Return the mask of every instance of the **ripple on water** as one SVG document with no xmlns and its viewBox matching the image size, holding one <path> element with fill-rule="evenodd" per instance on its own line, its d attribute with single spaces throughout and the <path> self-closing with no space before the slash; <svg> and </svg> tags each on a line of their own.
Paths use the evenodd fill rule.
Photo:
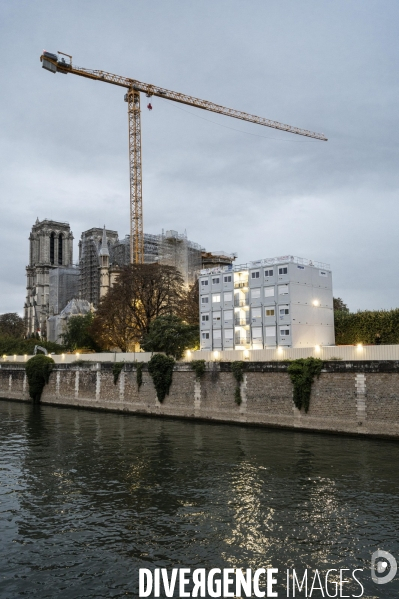
<svg viewBox="0 0 399 599">
<path fill-rule="evenodd" d="M 1 401 L 0 406 L 0 506 L 2 578 L 0 588 L 1 599 L 18 597 L 64 599 L 137 596 L 138 567 L 239 567 L 320 568 L 368 568 L 371 553 L 379 546 L 399 557 L 398 532 L 399 444 L 383 441 L 308 434 L 296 432 L 166 420 L 22 404 Z M 377 590 L 364 571 L 365 597 L 397 597 L 399 588 L 396 581 Z"/>
</svg>

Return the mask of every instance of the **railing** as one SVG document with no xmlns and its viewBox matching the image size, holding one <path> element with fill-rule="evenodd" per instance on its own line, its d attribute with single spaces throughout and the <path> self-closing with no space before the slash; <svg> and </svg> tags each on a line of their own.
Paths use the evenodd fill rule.
<svg viewBox="0 0 399 599">
<path fill-rule="evenodd" d="M 246 317 L 236 317 L 234 323 L 235 321 L 235 325 L 244 326 L 249 324 L 250 323 L 250 319 L 249 316 L 244 316 Z"/>
<path fill-rule="evenodd" d="M 241 345 L 241 346 L 250 344 L 250 337 L 249 335 L 245 336 L 247 337 L 235 336 L 235 345 Z"/>
<path fill-rule="evenodd" d="M 248 306 L 248 298 L 244 298 L 246 299 L 235 299 L 234 302 L 234 306 L 237 307 L 243 307 Z"/>
<path fill-rule="evenodd" d="M 237 281 L 239 282 L 234 282 L 234 288 L 244 288 L 248 287 L 248 281 L 245 282 L 241 281 Z"/>
</svg>

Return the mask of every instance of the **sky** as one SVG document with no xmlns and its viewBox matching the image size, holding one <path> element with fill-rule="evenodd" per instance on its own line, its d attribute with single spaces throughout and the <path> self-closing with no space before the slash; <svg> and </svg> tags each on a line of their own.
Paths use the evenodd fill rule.
<svg viewBox="0 0 399 599">
<path fill-rule="evenodd" d="M 60 2 L 22 0 L 0 2 L 1 83 L 0 88 L 0 283 L 0 312 L 23 312 L 30 231 L 37 217 L 69 222 L 75 238 L 74 261 L 78 259 L 77 243 L 83 230 L 104 226 L 117 231 L 122 239 L 129 231 L 128 120 L 123 88 L 71 75 L 52 74 L 40 67 L 41 50 L 71 54 L 75 65 L 111 72 L 326 135 L 329 142 L 312 140 L 153 97 L 151 112 L 146 109 L 147 99 L 142 95 L 143 206 L 145 232 L 154 233 L 173 228 L 210 251 L 237 252 L 239 263 L 288 254 L 331 264 L 335 297 L 341 297 L 351 310 L 399 308 L 399 211 L 398 194 L 399 174 L 398 129 L 399 3 L 395 0 L 245 0 L 151 0 L 67 0 Z"/>
</svg>

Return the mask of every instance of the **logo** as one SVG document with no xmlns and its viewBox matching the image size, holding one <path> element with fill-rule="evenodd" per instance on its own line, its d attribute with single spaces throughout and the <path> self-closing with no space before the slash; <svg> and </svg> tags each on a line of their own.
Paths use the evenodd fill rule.
<svg viewBox="0 0 399 599">
<path fill-rule="evenodd" d="M 378 550 L 372 554 L 371 563 L 371 577 L 374 583 L 381 585 L 382 584 L 386 584 L 393 580 L 397 572 L 397 563 L 394 557 L 388 552 L 382 550 Z M 384 574 L 386 575 L 380 576 L 379 575 L 386 573 Z"/>
</svg>

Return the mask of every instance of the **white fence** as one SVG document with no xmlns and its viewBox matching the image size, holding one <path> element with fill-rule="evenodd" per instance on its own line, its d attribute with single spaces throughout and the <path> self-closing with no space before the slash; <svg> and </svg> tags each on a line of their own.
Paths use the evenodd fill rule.
<svg viewBox="0 0 399 599">
<path fill-rule="evenodd" d="M 203 359 L 207 361 L 241 361 L 241 360 L 258 362 L 271 361 L 282 361 L 313 356 L 326 360 L 336 359 L 349 361 L 366 360 L 378 361 L 385 360 L 399 360 L 399 345 L 359 346 L 317 346 L 313 348 L 288 348 L 280 347 L 276 349 L 254 350 L 200 351 L 187 351 L 182 361 L 189 361 Z M 51 356 L 57 364 L 69 364 L 80 360 L 94 362 L 135 362 L 148 362 L 153 354 L 144 352 L 132 353 L 117 353 L 65 354 Z M 17 363 L 26 362 L 31 356 L 4 356 L 0 359 L 0 363 Z"/>
</svg>

